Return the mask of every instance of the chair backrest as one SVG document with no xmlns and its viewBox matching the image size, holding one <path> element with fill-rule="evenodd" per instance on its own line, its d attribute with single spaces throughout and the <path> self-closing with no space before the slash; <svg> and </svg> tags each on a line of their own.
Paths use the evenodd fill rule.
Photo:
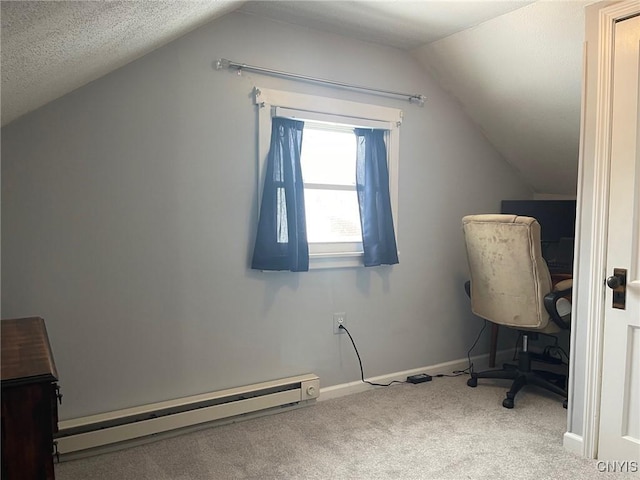
<svg viewBox="0 0 640 480">
<path fill-rule="evenodd" d="M 512 215 L 466 215 L 462 221 L 471 278 L 471 298 L 472 310 L 475 314 L 492 322 L 516 328 L 539 330 L 545 329 L 550 320 L 544 305 L 544 296 L 552 290 L 551 276 L 541 252 L 540 225 L 534 218 Z"/>
</svg>

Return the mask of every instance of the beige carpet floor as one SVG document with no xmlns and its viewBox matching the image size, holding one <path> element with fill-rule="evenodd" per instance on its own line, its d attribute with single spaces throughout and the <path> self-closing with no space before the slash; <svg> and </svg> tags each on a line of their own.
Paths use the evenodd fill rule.
<svg viewBox="0 0 640 480">
<path fill-rule="evenodd" d="M 56 464 L 56 479 L 61 480 L 129 480 L 322 479 L 522 479 L 540 480 L 637 478 L 637 475 L 599 472 L 596 461 L 584 459 L 562 448 L 562 436 L 566 429 L 566 411 L 557 397 L 528 386 L 517 396 L 515 409 L 509 410 L 500 406 L 509 384 L 504 381 L 484 380 L 474 389 L 466 386 L 467 376 L 452 378 L 436 378 L 431 382 L 416 385 L 400 384 L 321 402 L 309 407 L 216 427 L 114 452 Z"/>
</svg>

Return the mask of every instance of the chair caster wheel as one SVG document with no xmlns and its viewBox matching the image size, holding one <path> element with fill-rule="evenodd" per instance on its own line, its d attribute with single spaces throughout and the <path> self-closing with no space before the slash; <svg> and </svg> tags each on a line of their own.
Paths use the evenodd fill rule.
<svg viewBox="0 0 640 480">
<path fill-rule="evenodd" d="M 514 408 L 514 400 L 511 398 L 505 398 L 502 403 L 503 407 L 510 409 Z"/>
<path fill-rule="evenodd" d="M 467 385 L 470 387 L 477 387 L 477 378 L 473 377 L 471 377 L 471 378 L 467 380 Z"/>
</svg>

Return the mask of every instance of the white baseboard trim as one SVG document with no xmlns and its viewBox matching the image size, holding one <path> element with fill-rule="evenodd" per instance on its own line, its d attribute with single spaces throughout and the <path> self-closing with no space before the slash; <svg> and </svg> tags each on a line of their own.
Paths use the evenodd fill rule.
<svg viewBox="0 0 640 480">
<path fill-rule="evenodd" d="M 433 376 L 441 373 L 446 374 L 450 374 L 454 371 L 467 369 L 468 365 L 468 359 L 464 358 L 437 364 L 383 375 L 365 379 L 371 382 L 385 384 L 395 381 L 405 381 L 408 376 L 423 373 L 427 373 Z M 377 388 L 371 385 L 364 383 L 360 380 L 350 382 L 321 388 L 318 401 L 322 401 L 362 392 Z M 488 366 L 489 354 L 480 355 L 470 357 L 474 365 L 474 370 L 486 369 Z M 498 365 L 503 361 L 512 359 L 513 354 L 513 350 L 503 350 L 496 353 L 496 364 Z"/>
<path fill-rule="evenodd" d="M 583 437 L 574 433 L 569 432 L 565 432 L 563 436 L 563 446 L 566 450 L 571 452 L 580 456 L 584 456 L 584 444 Z"/>
</svg>

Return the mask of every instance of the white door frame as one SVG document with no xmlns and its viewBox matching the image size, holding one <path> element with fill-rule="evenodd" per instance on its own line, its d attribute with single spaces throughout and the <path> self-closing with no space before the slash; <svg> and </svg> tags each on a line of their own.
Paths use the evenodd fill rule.
<svg viewBox="0 0 640 480">
<path fill-rule="evenodd" d="M 587 332 L 584 409 L 583 426 L 583 455 L 589 458 L 596 458 L 598 445 L 603 347 L 603 338 L 605 306 L 606 251 L 607 247 L 608 221 L 609 175 L 611 163 L 610 152 L 610 136 L 612 119 L 611 110 L 613 90 L 612 85 L 614 34 L 616 22 L 640 13 L 640 2 L 636 0 L 627 0 L 602 8 L 599 12 L 598 37 L 597 93 L 593 195 L 593 217 L 592 226 L 588 234 L 592 246 L 589 261 L 590 269 L 589 273 L 590 297 L 587 308 L 586 321 Z"/>
</svg>

